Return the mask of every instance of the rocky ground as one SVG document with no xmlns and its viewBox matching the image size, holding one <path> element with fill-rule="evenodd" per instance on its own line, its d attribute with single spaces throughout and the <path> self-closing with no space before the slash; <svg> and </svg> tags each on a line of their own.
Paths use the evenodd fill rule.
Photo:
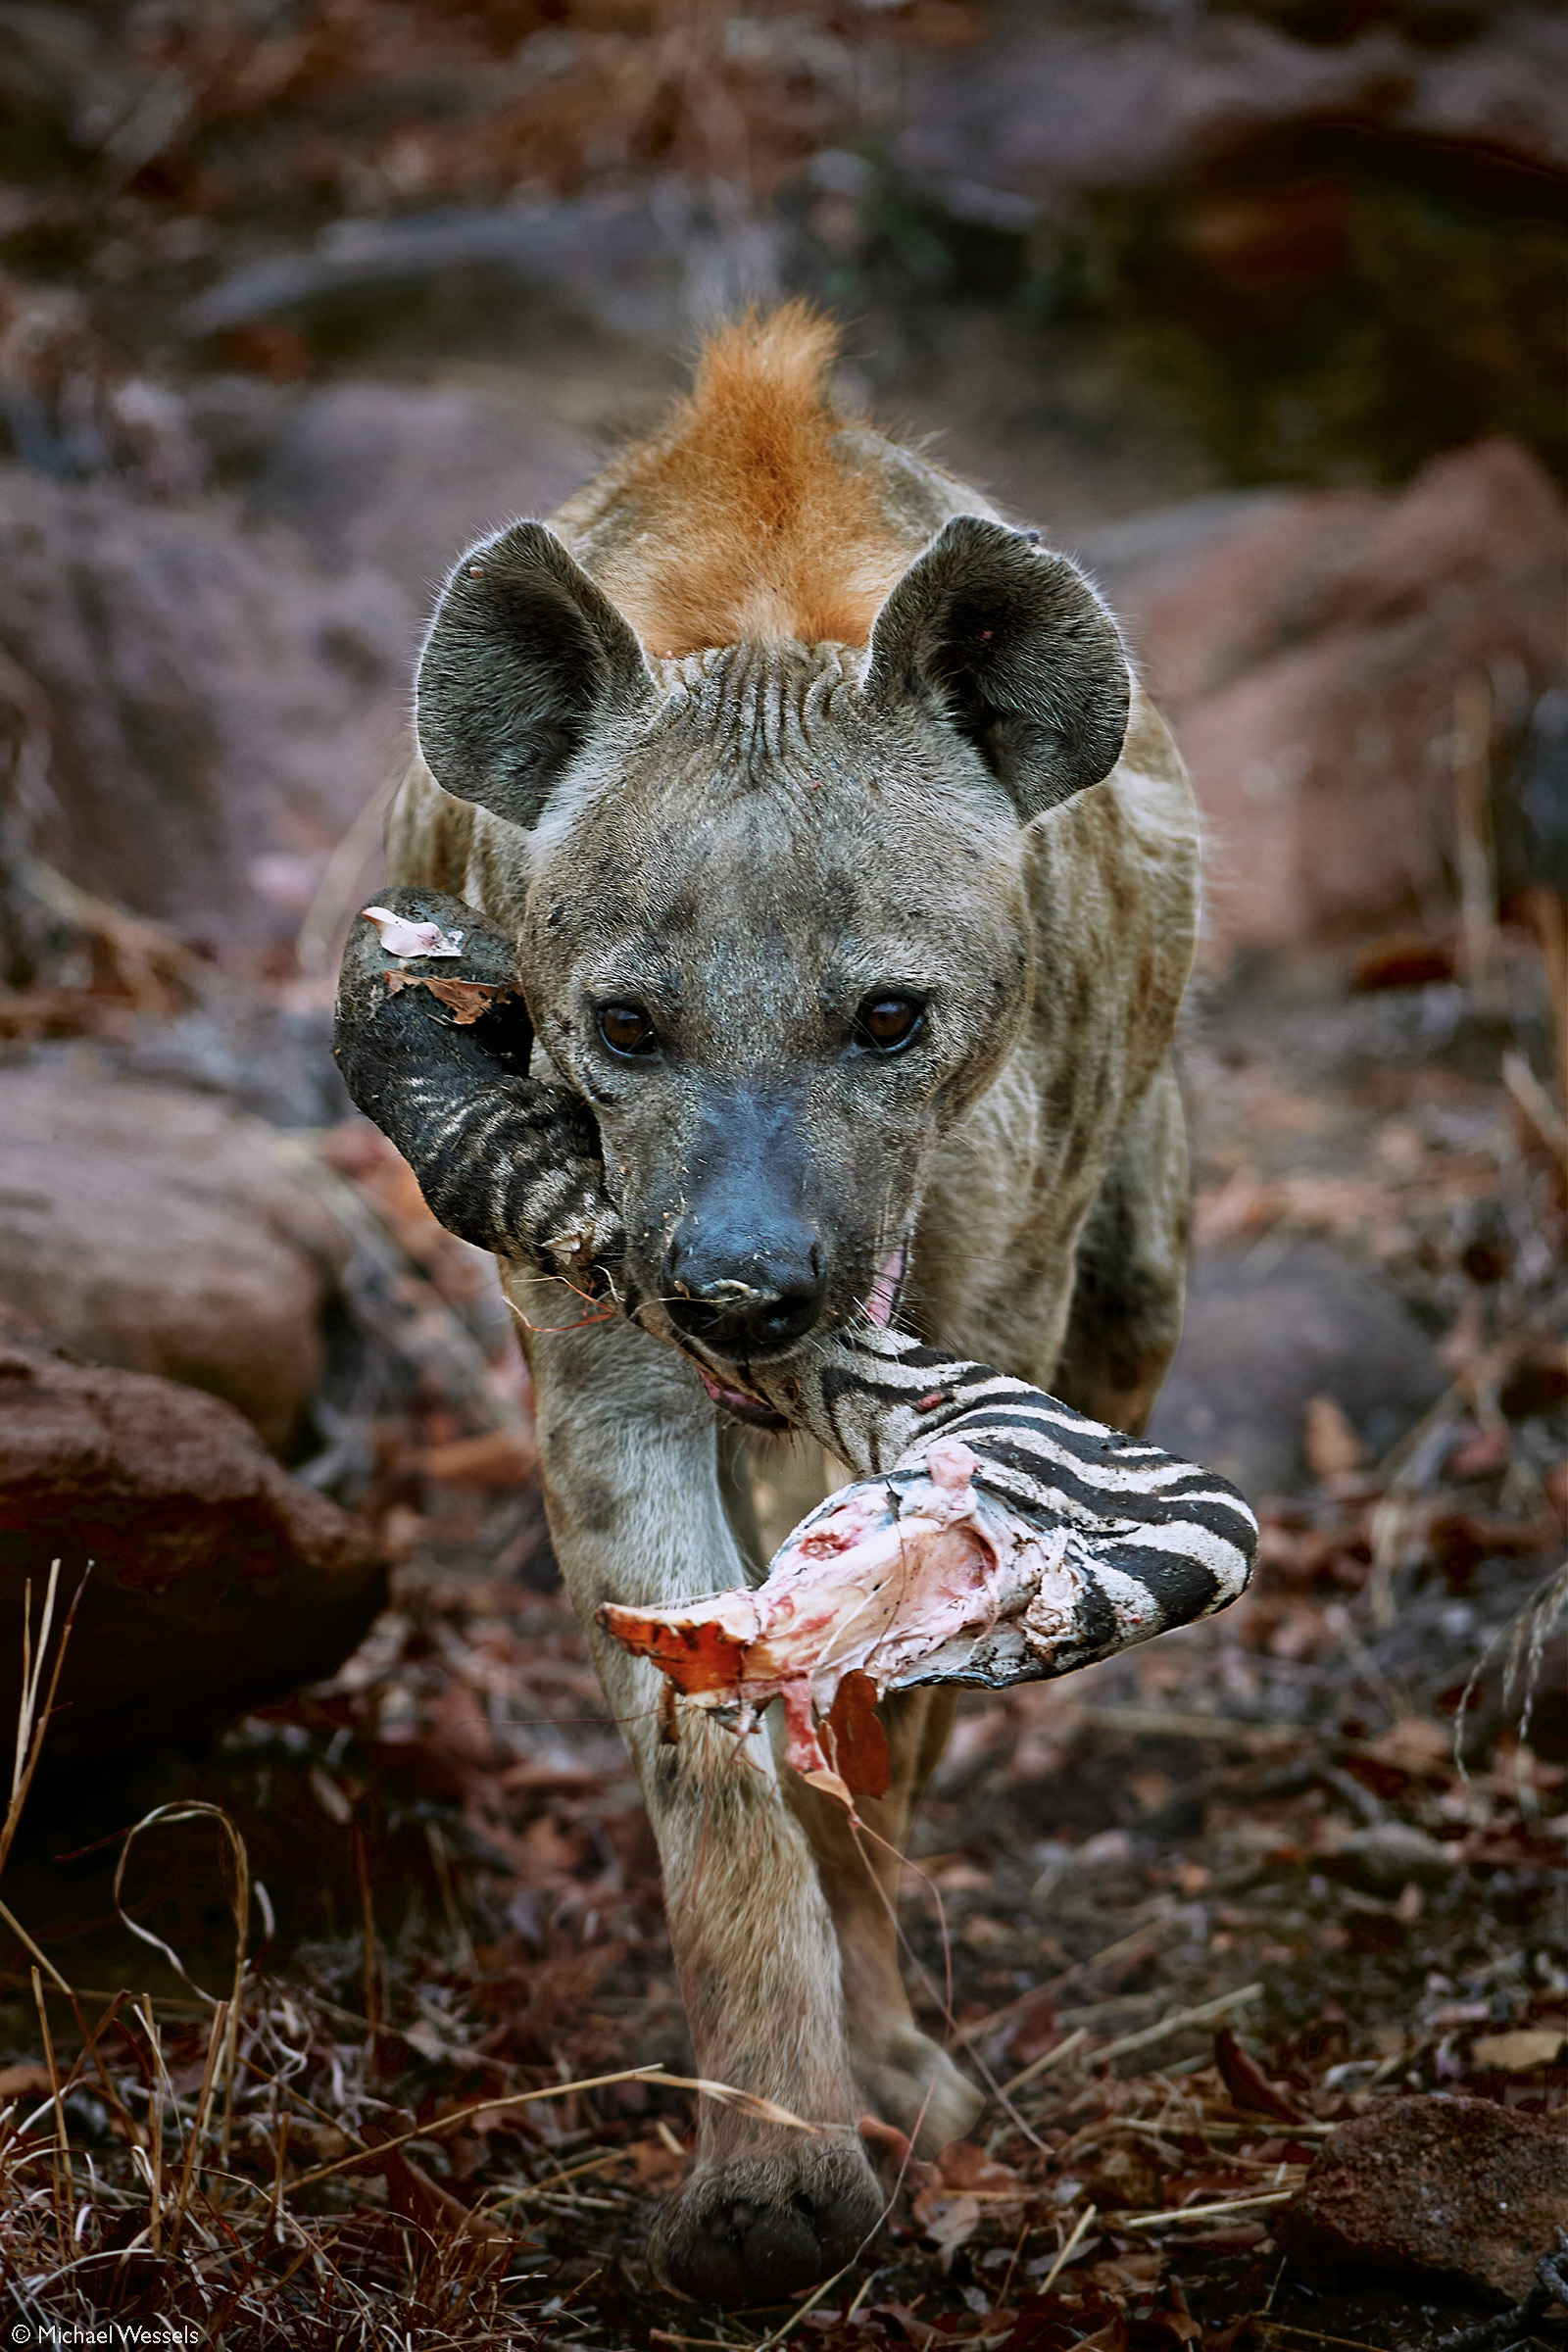
<svg viewBox="0 0 1568 2352">
<path fill-rule="evenodd" d="M 225 2343 L 344 2341 L 343 2294 L 372 2313 L 390 2296 L 430 2342 L 760 2343 L 778 2327 L 844 2346 L 1358 2342 L 1394 2352 L 1523 2299 L 1557 2224 L 1568 1980 L 1562 1967 L 1565 1673 L 1545 1590 L 1563 1520 L 1560 1194 L 1453 983 L 1348 996 L 1320 980 L 1275 993 L 1209 987 L 1195 1004 L 1184 1059 L 1198 1146 L 1198 1254 L 1189 1344 L 1160 1409 L 1167 1432 L 1275 1492 L 1257 1587 L 1230 1615 L 1060 1684 L 966 1701 L 906 1872 L 905 1928 L 917 2007 L 996 2093 L 973 2140 L 927 2167 L 888 2140 L 889 2226 L 818 2308 L 712 2322 L 660 2294 L 640 2261 L 651 2200 L 680 2177 L 692 2139 L 691 2061 L 662 1921 L 656 1858 L 616 1737 L 554 1573 L 518 1419 L 480 1429 L 461 1369 L 482 1362 L 472 1261 L 431 1228 L 379 1139 L 346 1125 L 313 1148 L 361 1206 L 447 1348 L 378 1411 L 368 1509 L 393 1561 L 391 1602 L 333 1680 L 234 1723 L 210 1750 L 172 1741 L 105 1774 L 71 1755 L 36 1790 L 7 1872 L 6 1901 L 74 1994 L 49 1998 L 73 2165 L 94 2180 L 74 2273 L 61 2266 L 50 2083 L 20 1950 L 0 2023 L 13 2048 L 9 2275 L 37 2310 L 213 2313 L 229 2297 Z M 226 2160 L 204 2156 L 184 2239 L 153 2248 L 141 2138 L 157 2097 L 170 2197 L 206 2078 L 212 2016 L 167 1964 L 135 1956 L 121 1918 L 222 1993 L 234 1878 L 193 1807 L 217 1804 L 243 1838 L 257 1892 Z M 1417 2195 L 1371 2199 L 1385 2132 L 1433 2091 L 1459 2101 L 1437 2190 L 1465 2225 L 1436 2227 Z M 1507 2160 L 1532 2183 L 1515 2227 L 1494 2229 L 1497 2167 Z M 1523 952 L 1510 966 L 1521 1031 L 1540 1016 L 1540 985 Z M 623 2079 L 539 2103 L 528 2092 L 609 2075 Z M 163 1807 L 137 1838 L 117 1890 L 123 1831 Z M 103 2061 L 75 2056 L 77 2007 Z M 150 1984 L 144 2014 L 113 1990 Z"/>
<path fill-rule="evenodd" d="M 23 1727 L 0 1848 L 0 2278 L 20 2326 L 179 2316 L 224 2346 L 683 2344 L 1199 2352 L 1561 2342 L 1568 2299 L 1534 2272 L 1568 2223 L 1565 1658 L 1564 720 L 1558 318 L 1561 20 L 1531 5 L 979 11 L 973 0 L 771 14 L 485 3 L 454 10 L 10 11 L 0 61 L 0 1717 Z M 327 1053 L 331 980 L 346 914 L 371 889 L 411 655 L 434 585 L 469 534 L 554 502 L 658 411 L 714 302 L 807 289 L 849 318 L 839 383 L 1091 564 L 1188 751 L 1208 826 L 1209 927 L 1180 1049 L 1195 1146 L 1195 1250 L 1187 1330 L 1153 1434 L 1234 1476 L 1262 1506 L 1263 1568 L 1228 1616 L 1061 1683 L 966 1702 L 909 1855 L 902 1918 L 916 2007 L 993 2094 L 973 2139 L 920 2164 L 885 2131 L 886 2228 L 812 2306 L 717 2319 L 661 2294 L 641 2259 L 649 2214 L 690 2160 L 697 2098 L 648 1828 L 549 1554 L 522 1369 L 488 1266 L 433 1226 L 403 1164 L 349 1108 Z M 806 1465 L 776 1447 L 755 1460 L 765 1521 L 782 1533 Z"/>
</svg>

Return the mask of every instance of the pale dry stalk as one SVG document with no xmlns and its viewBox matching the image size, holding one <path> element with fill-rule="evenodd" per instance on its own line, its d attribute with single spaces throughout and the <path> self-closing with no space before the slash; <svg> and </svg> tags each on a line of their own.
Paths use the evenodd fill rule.
<svg viewBox="0 0 1568 2352">
<path fill-rule="evenodd" d="M 121 1899 L 127 1863 L 134 1840 L 150 1826 L 212 1818 L 225 1837 L 232 1876 L 228 1891 L 236 1933 L 235 1958 L 221 2064 L 224 2092 L 220 2157 L 226 2167 L 230 2154 L 235 2073 L 238 2065 L 238 2036 L 246 1976 L 251 1889 L 248 1850 L 235 1823 L 222 1808 L 202 1799 L 157 1807 L 134 1825 L 124 1836 L 113 1885 L 113 1900 L 121 1920 L 130 1933 L 162 1954 L 206 2006 L 218 2005 L 189 1976 L 177 1954 L 166 1941 L 131 1918 Z"/>
<path fill-rule="evenodd" d="M 49 2026 L 40 1973 L 35 1965 L 31 1971 L 31 1981 L 51 2088 L 56 2137 L 56 2159 L 54 2171 L 54 2189 L 58 2238 L 62 2262 L 69 2258 L 71 2213 L 74 2200 L 74 2184 L 68 2136 L 64 2113 L 62 2083 Z"/>
<path fill-rule="evenodd" d="M 52 1628 L 62 1562 L 57 1557 L 51 1564 L 35 1650 L 31 1631 L 31 1580 L 24 1584 L 23 1675 L 11 1787 L 4 1821 L 0 1825 L 0 1875 L 4 1872 L 37 1766 L 46 1730 L 52 1712 L 66 1651 L 89 1570 L 84 1572 L 63 1625 L 46 1695 L 41 1711 L 38 1702 Z"/>
<path fill-rule="evenodd" d="M 1488 1017 L 1500 1017 L 1508 1010 L 1500 961 L 1490 785 L 1491 689 L 1479 673 L 1462 676 L 1455 685 L 1453 707 L 1453 753 L 1456 845 L 1466 971 L 1476 1011 Z"/>
<path fill-rule="evenodd" d="M 208 2126 L 209 2115 L 220 2058 L 227 2044 L 230 2002 L 220 2000 L 215 2011 L 196 2110 L 187 2140 L 178 2189 L 172 2213 L 169 2247 L 171 2257 L 177 2249 L 190 2198 L 199 2175 L 202 2144 Z"/>
<path fill-rule="evenodd" d="M 150 1999 L 143 1995 L 140 2012 L 153 2059 L 149 2100 L 148 2146 L 146 2153 L 149 2200 L 148 2244 L 155 2255 L 161 2252 L 162 2230 L 162 2139 L 164 2066 L 161 2046 Z"/>
</svg>

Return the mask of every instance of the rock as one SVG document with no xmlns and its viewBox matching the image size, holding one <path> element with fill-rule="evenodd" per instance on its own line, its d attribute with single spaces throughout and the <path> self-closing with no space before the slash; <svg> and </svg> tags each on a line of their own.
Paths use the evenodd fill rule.
<svg viewBox="0 0 1568 2352">
<path fill-rule="evenodd" d="M 1474 2098 L 1430 2095 L 1385 2100 L 1339 2130 L 1315 2160 L 1297 2198 L 1275 2226 L 1280 2247 L 1308 2280 L 1331 2285 L 1355 2273 L 1371 2273 L 1436 2292 L 1471 2289 L 1515 2302 L 1531 2291 L 1537 2260 L 1556 2247 L 1558 2230 L 1568 2227 L 1568 2141 L 1558 2117 L 1540 2117 Z"/>
<path fill-rule="evenodd" d="M 682 330 L 779 297 L 789 234 L 783 221 L 698 194 L 676 174 L 664 174 L 650 191 L 606 190 L 581 198 L 517 195 L 492 206 L 442 204 L 433 211 L 331 221 L 311 246 L 248 262 L 202 293 L 183 316 L 185 331 L 198 339 L 253 328 L 256 322 L 326 313 L 404 303 L 424 289 L 467 281 L 474 299 L 542 340 L 589 322 L 617 336 L 647 336 L 666 343 Z"/>
<path fill-rule="evenodd" d="M 916 180 L 937 180 L 973 218 L 978 192 L 1026 201 L 1046 215 L 1057 214 L 1077 193 L 1159 183 L 1273 141 L 1282 159 L 1292 156 L 1291 134 L 1320 123 L 1406 148 L 1425 141 L 1557 175 L 1568 170 L 1568 132 L 1558 95 L 1568 55 L 1568 30 L 1559 12 L 1543 6 L 1488 10 L 1478 38 L 1438 41 L 1375 23 L 1350 40 L 1300 39 L 1234 11 L 1129 12 L 1120 22 L 1018 8 L 996 37 L 971 53 L 914 65 L 911 95 L 900 142 L 902 161 Z"/>
<path fill-rule="evenodd" d="M 1446 1385 L 1444 1369 L 1391 1284 L 1375 1268 L 1353 1262 L 1327 1243 L 1304 1240 L 1268 1264 L 1243 1251 L 1196 1257 L 1191 1264 L 1183 1339 L 1148 1428 L 1151 1442 L 1207 1464 L 1254 1497 L 1302 1492 L 1310 1481 L 1302 1446 L 1304 1409 L 1314 1396 L 1332 1396 L 1375 1460 L 1425 1411 Z"/>
<path fill-rule="evenodd" d="M 0 1070 L 0 1300 L 94 1360 L 181 1382 L 228 1400 L 280 1452 L 292 1446 L 325 1366 L 323 1324 L 350 1245 L 318 1198 L 287 1172 L 270 1129 L 219 1103 L 138 1081 L 83 1081 L 69 1069 Z"/>
<path fill-rule="evenodd" d="M 369 565 L 389 572 L 420 609 L 467 543 L 520 514 L 547 514 L 595 470 L 595 453 L 564 428 L 540 418 L 534 404 L 463 386 L 420 387 L 350 381 L 308 391 L 296 401 L 250 494 L 251 509 L 259 517 L 288 522 L 324 565 Z"/>
<path fill-rule="evenodd" d="M 1520 724 L 1558 671 L 1564 596 L 1561 500 L 1540 465 L 1515 443 L 1497 440 L 1432 462 L 1402 492 L 1328 491 L 1197 502 L 1185 529 L 1181 513 L 1087 539 L 1082 550 L 1108 588 L 1190 765 L 1206 825 L 1212 955 L 1246 946 L 1299 947 L 1407 920 L 1450 895 L 1454 798 L 1451 750 L 1454 681 L 1470 673 L 1499 682 L 1498 739 Z"/>
<path fill-rule="evenodd" d="M 111 478 L 70 483 L 17 466 L 0 466 L 0 731 L 26 748 L 18 772 L 39 780 L 18 798 L 36 852 L 89 890 L 204 940 L 220 956 L 239 961 L 299 926 L 299 899 L 272 906 L 256 886 L 281 858 L 301 867 L 306 897 L 324 858 L 395 768 L 405 739 L 407 672 L 416 634 L 416 610 L 389 578 L 362 568 L 325 580 L 291 534 L 247 532 L 228 504 L 158 505 Z"/>
<path fill-rule="evenodd" d="M 0 1342 L 0 1717 L 16 1717 L 24 1585 L 33 1584 L 34 1624 L 52 1559 L 62 1560 L 62 1608 L 90 1559 L 93 1568 L 74 1632 L 45 1753 L 50 1766 L 204 1738 L 236 1714 L 331 1673 L 363 1637 L 385 1598 L 385 1567 L 365 1525 L 286 1475 L 231 1406 L 157 1377 L 82 1363 L 43 1342 L 17 1337 L 13 1323 Z"/>
</svg>

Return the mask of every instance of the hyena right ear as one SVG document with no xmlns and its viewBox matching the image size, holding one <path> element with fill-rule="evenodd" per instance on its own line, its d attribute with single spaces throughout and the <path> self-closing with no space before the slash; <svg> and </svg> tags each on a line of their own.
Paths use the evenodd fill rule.
<svg viewBox="0 0 1568 2352">
<path fill-rule="evenodd" d="M 420 754 L 441 787 L 525 829 L 535 824 L 553 788 L 598 721 L 629 713 L 655 691 L 646 659 L 630 625 L 544 523 L 519 522 L 469 549 L 449 577 L 421 655 L 416 677 L 416 729 Z"/>
<path fill-rule="evenodd" d="M 1034 539 L 987 516 L 960 515 L 952 519 L 896 583 L 876 618 L 863 682 L 869 700 L 890 710 L 913 701 L 945 719 L 980 754 L 1026 822 L 1107 775 L 1120 756 L 1129 713 L 1131 677 L 1116 623 L 1090 584 L 1068 560 L 1037 547 Z"/>
</svg>

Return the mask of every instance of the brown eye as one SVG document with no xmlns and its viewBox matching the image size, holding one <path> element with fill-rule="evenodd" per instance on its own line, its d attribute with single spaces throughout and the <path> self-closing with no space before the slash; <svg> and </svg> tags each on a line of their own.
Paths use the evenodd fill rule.
<svg viewBox="0 0 1568 2352">
<path fill-rule="evenodd" d="M 861 1042 L 883 1052 L 895 1051 L 908 1044 L 918 1032 L 922 1024 L 924 1007 L 918 1000 L 903 996 L 888 995 L 867 1000 L 857 1016 L 857 1031 Z"/>
<path fill-rule="evenodd" d="M 629 1004 L 612 1004 L 601 1008 L 598 1017 L 600 1035 L 607 1046 L 617 1054 L 635 1056 L 649 1055 L 658 1050 L 658 1036 L 647 1014 L 641 1006 Z"/>
</svg>

